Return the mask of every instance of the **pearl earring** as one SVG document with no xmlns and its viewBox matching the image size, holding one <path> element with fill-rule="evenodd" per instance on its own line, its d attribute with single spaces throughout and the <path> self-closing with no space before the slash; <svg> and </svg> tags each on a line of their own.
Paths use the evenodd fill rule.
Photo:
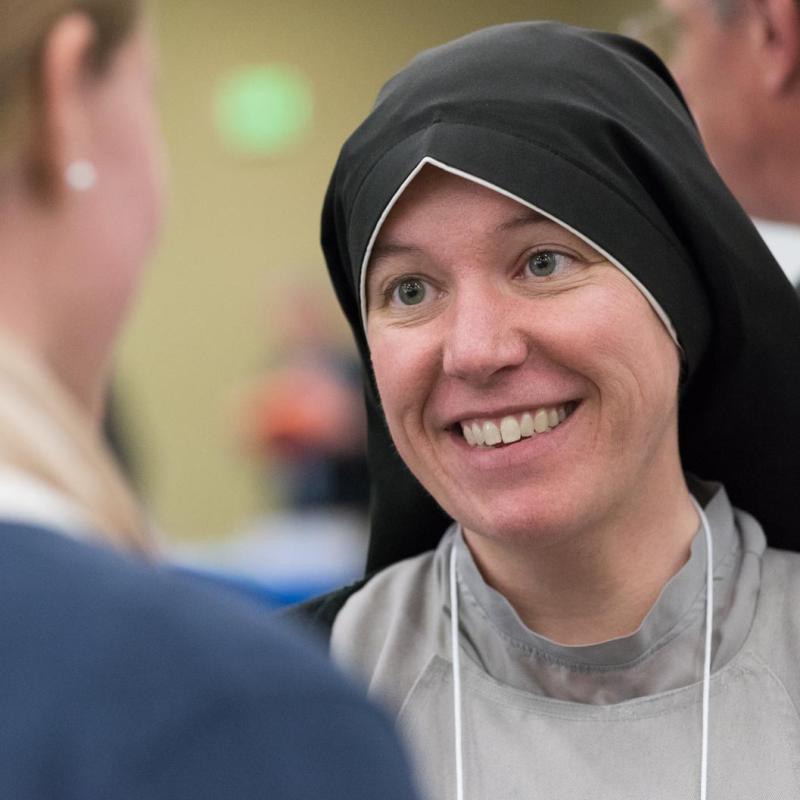
<svg viewBox="0 0 800 800">
<path fill-rule="evenodd" d="M 89 190 L 96 184 L 97 178 L 97 172 L 95 166 L 88 160 L 81 159 L 73 161 L 69 164 L 65 171 L 64 178 L 66 184 L 73 190 L 79 192 L 83 192 Z"/>
</svg>

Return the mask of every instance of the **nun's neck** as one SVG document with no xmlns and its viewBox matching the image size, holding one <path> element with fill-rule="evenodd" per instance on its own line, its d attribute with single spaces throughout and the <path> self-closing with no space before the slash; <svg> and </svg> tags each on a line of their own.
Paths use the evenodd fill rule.
<svg viewBox="0 0 800 800">
<path fill-rule="evenodd" d="M 464 537 L 485 580 L 508 599 L 528 628 L 563 645 L 587 645 L 629 635 L 637 629 L 658 598 L 664 586 L 688 560 L 692 542 L 700 523 L 682 474 L 667 492 L 663 483 L 656 495 L 639 496 L 626 505 L 623 513 L 585 530 L 574 530 L 561 537 L 531 537 L 524 542 L 510 542 L 464 530 Z"/>
</svg>

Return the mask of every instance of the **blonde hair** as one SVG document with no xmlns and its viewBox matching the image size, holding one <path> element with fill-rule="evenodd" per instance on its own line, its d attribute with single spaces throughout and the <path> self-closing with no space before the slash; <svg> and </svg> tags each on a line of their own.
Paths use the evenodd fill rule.
<svg viewBox="0 0 800 800">
<path fill-rule="evenodd" d="M 59 495 L 76 512 L 88 534 L 122 549 L 151 556 L 156 550 L 150 528 L 137 499 L 107 449 L 94 422 L 60 382 L 40 354 L 34 352 L 0 328 L 0 468 L 20 472 Z M 85 66 L 87 75 L 102 75 L 117 49 L 135 32 L 145 0 L 0 0 L 0 178 L 5 168 L 17 161 L 36 188 L 46 188 L 46 173 L 38 173 L 36 143 L 39 136 L 42 56 L 47 39 L 57 21 L 70 13 L 84 13 L 94 25 L 94 37 Z"/>
<path fill-rule="evenodd" d="M 116 49 L 134 30 L 140 15 L 142 0 L 0 0 L 0 131 L 0 167 L 15 156 L 34 131 L 40 85 L 41 53 L 49 32 L 57 21 L 67 14 L 77 12 L 85 14 L 95 26 L 95 37 L 87 69 L 99 74 L 103 71 Z"/>
<path fill-rule="evenodd" d="M 57 493 L 75 513 L 86 536 L 108 543 L 122 550 L 154 558 L 156 549 L 153 533 L 140 505 L 104 441 L 98 428 L 38 355 L 21 343 L 0 332 L 0 467 L 24 474 L 37 483 Z"/>
</svg>

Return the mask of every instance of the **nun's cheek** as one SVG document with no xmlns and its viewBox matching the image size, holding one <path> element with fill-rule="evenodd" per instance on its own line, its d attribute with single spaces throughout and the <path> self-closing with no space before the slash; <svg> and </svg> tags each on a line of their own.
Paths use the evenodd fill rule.
<svg viewBox="0 0 800 800">
<path fill-rule="evenodd" d="M 373 369 L 383 410 L 393 440 L 404 457 L 411 447 L 410 442 L 421 436 L 425 406 L 435 386 L 440 358 L 428 334 L 407 329 L 374 332 L 370 337 L 370 348 Z"/>
</svg>

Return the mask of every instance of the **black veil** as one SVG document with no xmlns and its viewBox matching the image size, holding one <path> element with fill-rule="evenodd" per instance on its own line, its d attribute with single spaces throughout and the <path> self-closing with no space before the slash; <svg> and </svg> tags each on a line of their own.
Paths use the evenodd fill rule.
<svg viewBox="0 0 800 800">
<path fill-rule="evenodd" d="M 666 68 L 649 49 L 623 37 L 551 23 L 529 22 L 489 28 L 424 53 L 385 85 L 371 114 L 344 145 L 328 189 L 322 217 L 322 244 L 336 293 L 354 332 L 364 366 L 369 429 L 368 454 L 372 478 L 372 533 L 367 570 L 375 570 L 435 547 L 450 520 L 403 465 L 389 437 L 372 375 L 361 315 L 359 292 L 362 262 L 378 222 L 400 187 L 424 158 L 431 158 L 493 184 L 559 218 L 614 256 L 645 286 L 671 319 L 683 350 L 685 373 L 678 428 L 683 469 L 700 477 L 723 482 L 734 505 L 751 513 L 762 523 L 771 546 L 800 550 L 797 528 L 800 487 L 800 308 L 793 290 L 750 221 L 711 166 L 682 97 Z"/>
</svg>

